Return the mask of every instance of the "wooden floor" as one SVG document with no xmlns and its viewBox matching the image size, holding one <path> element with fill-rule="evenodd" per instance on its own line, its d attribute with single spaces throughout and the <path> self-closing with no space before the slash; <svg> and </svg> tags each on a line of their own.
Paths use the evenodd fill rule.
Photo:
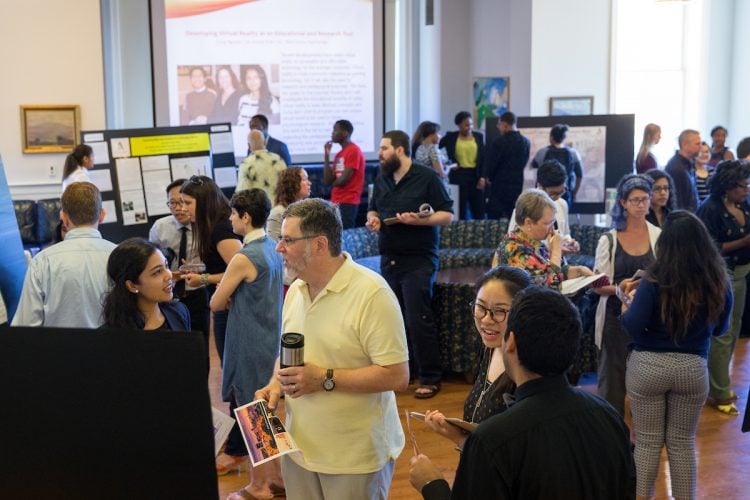
<svg viewBox="0 0 750 500">
<path fill-rule="evenodd" d="M 702 413 L 697 438 L 698 472 L 698 498 L 727 499 L 750 499 L 750 433 L 742 434 L 740 430 L 750 383 L 750 339 L 739 339 L 732 370 L 733 386 L 741 398 L 738 403 L 741 413 L 739 417 L 726 416 L 711 408 L 705 407 Z M 403 426 L 403 410 L 422 411 L 429 409 L 439 409 L 449 416 L 461 417 L 463 402 L 470 387 L 458 376 L 443 383 L 443 390 L 433 399 L 425 401 L 415 399 L 410 392 L 399 393 L 397 398 Z M 459 458 L 450 442 L 427 430 L 423 423 L 412 421 L 412 427 L 422 453 L 428 454 L 451 482 Z M 409 460 L 412 452 L 407 440 L 407 446 L 397 462 L 389 499 L 422 499 L 419 495 L 408 482 Z M 227 405 L 220 402 L 220 371 L 218 358 L 214 350 L 211 361 L 210 388 L 212 400 L 215 406 L 227 412 Z M 220 499 L 247 485 L 247 473 L 235 473 L 219 478 Z M 670 490 L 664 452 L 657 487 L 657 498 L 669 498 Z M 585 389 L 594 391 L 595 387 L 588 385 Z"/>
</svg>

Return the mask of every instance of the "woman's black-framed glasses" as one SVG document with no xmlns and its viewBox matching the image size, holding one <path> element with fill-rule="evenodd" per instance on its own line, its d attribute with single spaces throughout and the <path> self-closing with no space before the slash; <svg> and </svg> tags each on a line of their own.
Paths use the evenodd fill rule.
<svg viewBox="0 0 750 500">
<path fill-rule="evenodd" d="M 488 313 L 491 319 L 496 322 L 501 322 L 505 320 L 509 312 L 509 310 L 497 308 L 493 309 L 487 308 L 480 304 L 475 301 L 471 301 L 469 304 L 471 308 L 474 318 L 480 320 L 484 318 Z"/>
</svg>

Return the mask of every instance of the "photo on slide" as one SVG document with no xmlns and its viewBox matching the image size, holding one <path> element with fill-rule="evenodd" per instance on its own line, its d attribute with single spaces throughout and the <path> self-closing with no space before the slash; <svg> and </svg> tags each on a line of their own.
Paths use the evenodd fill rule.
<svg viewBox="0 0 750 500">
<path fill-rule="evenodd" d="M 241 129 L 247 128 L 251 117 L 257 114 L 264 114 L 268 119 L 270 124 L 276 125 L 281 123 L 280 100 L 279 64 L 250 64 L 204 65 L 177 65 L 180 118 L 180 125 L 191 125 L 228 122 Z"/>
</svg>

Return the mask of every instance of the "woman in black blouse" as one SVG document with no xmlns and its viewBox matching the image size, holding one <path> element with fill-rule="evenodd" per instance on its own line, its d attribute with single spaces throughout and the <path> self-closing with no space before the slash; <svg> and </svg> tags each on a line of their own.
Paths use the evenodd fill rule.
<svg viewBox="0 0 750 500">
<path fill-rule="evenodd" d="M 529 275 L 525 270 L 514 267 L 502 265 L 492 269 L 483 275 L 476 284 L 477 296 L 471 305 L 476 327 L 484 345 L 481 355 L 479 369 L 474 385 L 465 402 L 463 419 L 468 422 L 478 423 L 497 413 L 504 411 L 507 407 L 502 394 L 515 392 L 515 385 L 505 372 L 500 348 L 506 329 L 507 314 L 514 296 L 520 291 L 534 284 Z M 466 433 L 457 427 L 447 422 L 445 417 L 440 411 L 426 411 L 425 422 L 431 429 L 452 441 L 460 448 L 467 437 Z"/>
<path fill-rule="evenodd" d="M 730 319 L 729 329 L 725 335 L 712 338 L 708 358 L 709 380 L 709 404 L 725 414 L 738 415 L 738 410 L 734 402 L 737 398 L 731 386 L 729 366 L 741 326 L 747 288 L 747 278 L 750 273 L 750 206 L 747 201 L 749 191 L 748 186 L 750 179 L 750 164 L 743 161 L 733 160 L 718 163 L 710 185 L 710 195 L 698 210 L 697 214 L 702 220 L 719 247 L 730 272 L 734 301 Z"/>
<path fill-rule="evenodd" d="M 229 261 L 242 247 L 241 238 L 233 232 L 229 217 L 231 213 L 229 202 L 215 182 L 208 176 L 193 176 L 181 186 L 181 194 L 184 208 L 190 215 L 194 230 L 193 246 L 207 268 L 203 274 L 190 273 L 184 275 L 185 282 L 192 287 L 205 286 L 210 298 L 221 281 Z M 217 474 L 222 475 L 247 464 L 247 451 L 241 439 L 229 439 L 223 452 L 216 459 Z M 228 316 L 228 310 L 212 312 L 215 345 L 223 367 L 224 346 Z"/>
<path fill-rule="evenodd" d="M 153 330 L 191 331 L 189 311 L 180 302 L 172 302 L 173 294 L 172 274 L 166 260 L 158 246 L 142 238 L 131 238 L 118 245 L 112 252 L 108 260 L 107 270 L 112 286 L 104 299 L 103 318 L 105 327 Z"/>
<path fill-rule="evenodd" d="M 644 174 L 653 179 L 652 190 L 652 196 L 648 214 L 646 216 L 647 221 L 657 227 L 662 227 L 667 215 L 675 209 L 676 205 L 676 193 L 672 178 L 668 173 L 660 169 L 656 168 L 648 171 Z"/>
</svg>

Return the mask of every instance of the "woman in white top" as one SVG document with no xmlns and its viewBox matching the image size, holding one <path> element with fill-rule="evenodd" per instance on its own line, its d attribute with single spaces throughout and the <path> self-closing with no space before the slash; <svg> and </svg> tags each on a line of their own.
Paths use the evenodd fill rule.
<svg viewBox="0 0 750 500">
<path fill-rule="evenodd" d="M 94 164 L 94 160 L 93 151 L 91 147 L 85 144 L 78 144 L 66 158 L 63 171 L 63 176 L 62 191 L 64 192 L 68 185 L 74 182 L 90 182 L 89 169 L 93 168 Z"/>
<path fill-rule="evenodd" d="M 239 110 L 238 124 L 244 124 L 248 123 L 251 117 L 257 114 L 262 114 L 268 117 L 270 123 L 275 124 L 279 123 L 279 101 L 277 97 L 272 94 L 265 70 L 259 65 L 249 65 L 245 66 L 241 66 L 241 82 L 244 94 L 240 97 L 238 106 Z"/>
</svg>

